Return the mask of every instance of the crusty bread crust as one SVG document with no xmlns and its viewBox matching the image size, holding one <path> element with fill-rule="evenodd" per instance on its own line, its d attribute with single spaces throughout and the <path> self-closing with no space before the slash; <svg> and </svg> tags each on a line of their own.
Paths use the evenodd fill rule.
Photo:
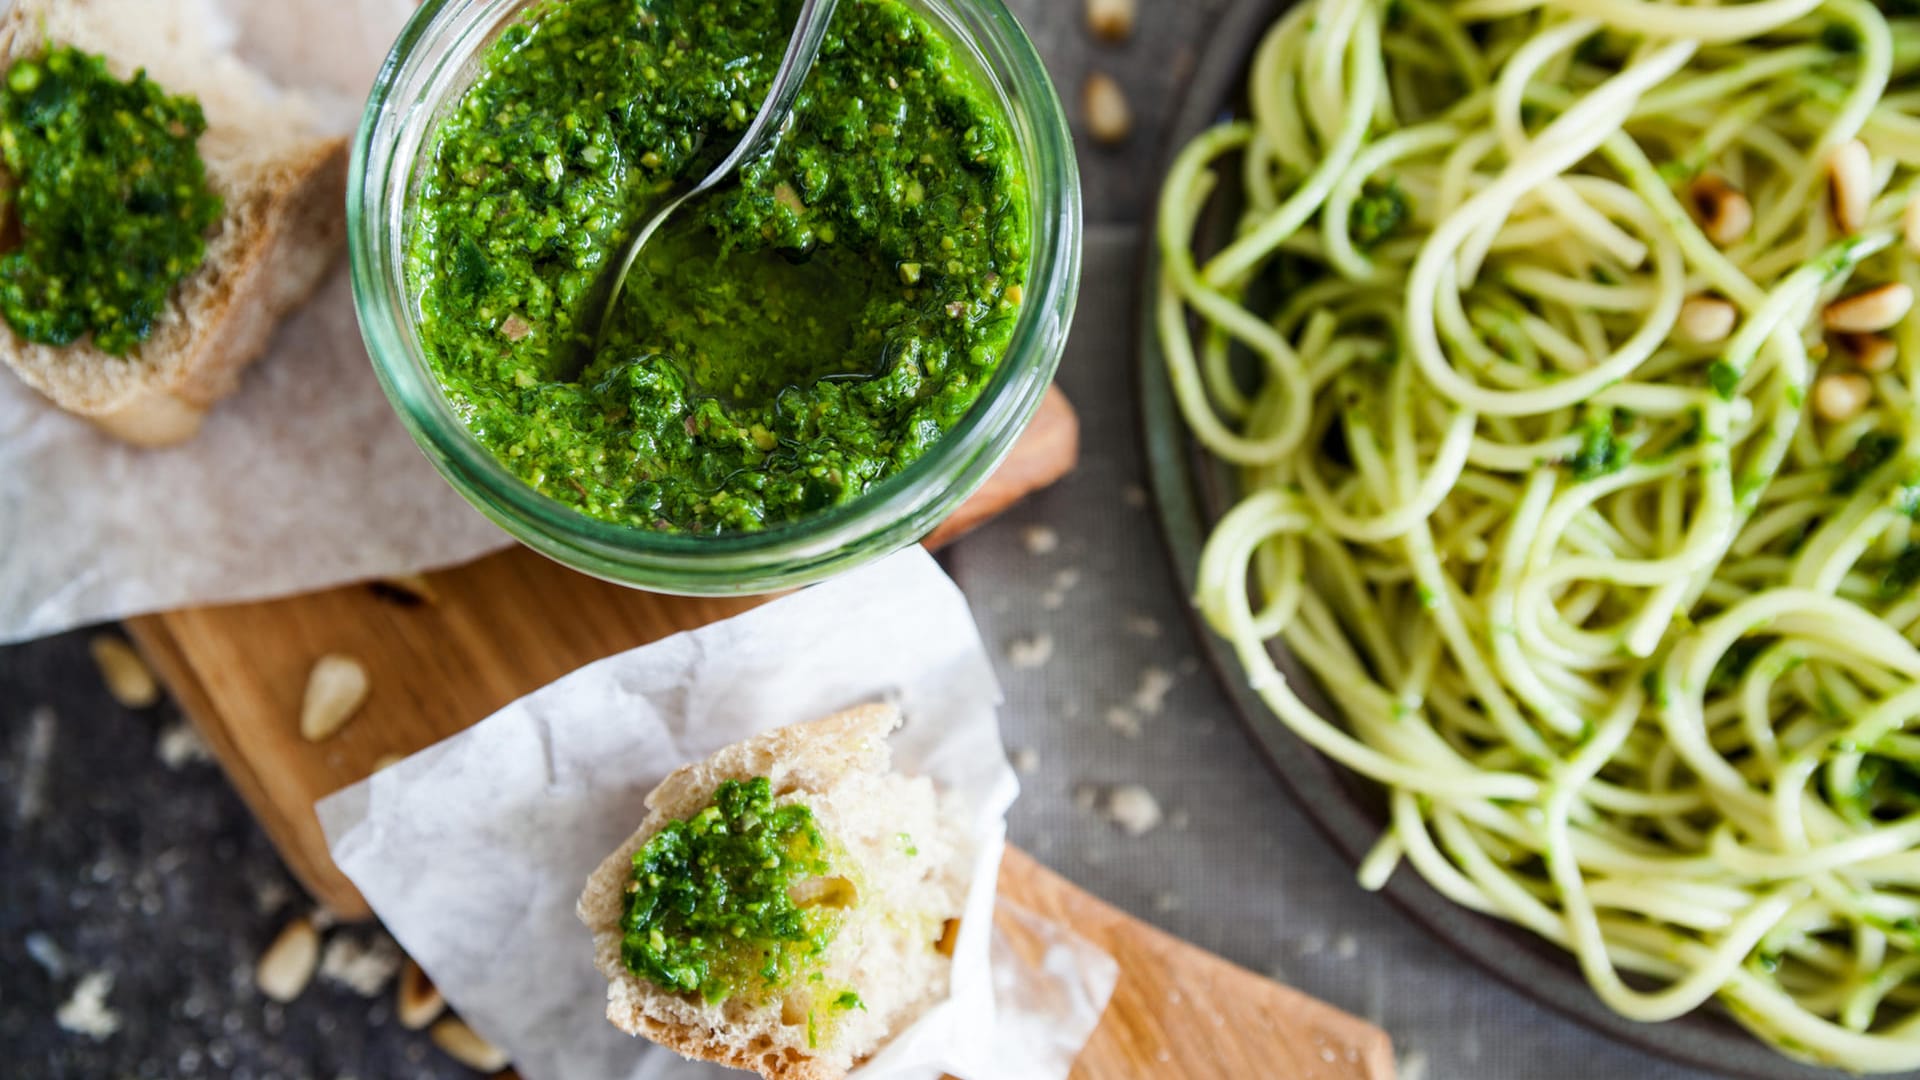
<svg viewBox="0 0 1920 1080">
<path fill-rule="evenodd" d="M 841 1080 L 849 1063 L 787 1044 L 737 1023 L 725 1023 L 633 976 L 621 962 L 621 925 L 633 854 L 670 821 L 683 819 L 705 807 L 721 780 L 768 776 L 776 793 L 845 791 L 850 780 L 858 782 L 856 799 L 886 798 L 891 805 L 872 809 L 901 816 L 897 829 L 917 820 L 915 842 L 927 850 L 930 880 L 940 911 L 920 912 L 934 928 L 960 912 L 963 855 L 940 828 L 930 827 L 931 786 L 890 773 L 886 737 L 900 722 L 898 711 L 888 706 L 863 706 L 817 721 L 774 730 L 724 749 L 709 760 L 686 765 L 669 775 L 647 798 L 648 815 L 640 827 L 593 872 L 580 899 L 577 913 L 593 934 L 596 965 L 609 980 L 607 1018 L 622 1030 L 650 1039 L 686 1056 L 758 1073 L 769 1080 Z M 891 1015 L 908 1022 L 945 988 L 946 960 L 939 959 L 936 979 L 911 980 Z M 927 957 L 906 956 L 898 966 L 909 970 Z M 810 800 L 810 804 L 837 817 L 843 809 Z M 912 807 L 916 795 L 928 802 L 917 815 Z M 887 1007 L 879 1001 L 868 1001 L 877 1010 Z M 931 953 L 931 940 L 921 943 Z"/>
<path fill-rule="evenodd" d="M 224 217 L 209 241 L 203 266 L 178 286 L 148 340 L 126 357 L 110 357 L 85 342 L 56 348 L 27 342 L 0 321 L 0 358 L 41 394 L 124 440 L 151 447 L 184 441 L 196 432 L 207 408 L 237 390 L 243 370 L 264 351 L 276 324 L 316 289 L 345 243 L 346 138 L 298 133 L 305 121 L 290 111 L 280 131 L 258 129 L 275 115 L 254 103 L 235 101 L 229 66 L 219 66 L 228 84 L 193 86 L 190 66 L 182 65 L 168 91 L 199 95 L 209 126 L 200 144 L 210 186 L 225 201 Z M 52 41 L 103 54 L 117 75 L 128 77 L 144 58 L 124 56 L 138 32 L 117 24 L 125 15 L 88 0 L 18 0 L 0 26 L 0 63 L 38 52 Z M 155 18 L 165 18 L 175 0 L 148 4 Z"/>
</svg>

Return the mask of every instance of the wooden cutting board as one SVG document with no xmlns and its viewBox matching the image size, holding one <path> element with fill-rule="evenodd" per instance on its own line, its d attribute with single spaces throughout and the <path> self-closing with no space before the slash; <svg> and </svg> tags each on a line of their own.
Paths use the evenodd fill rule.
<svg viewBox="0 0 1920 1080">
<path fill-rule="evenodd" d="M 130 620 L 129 631 L 199 730 L 300 881 L 318 901 L 346 920 L 372 917 L 366 902 L 330 859 L 313 807 L 318 799 L 363 778 L 389 757 L 404 756 L 461 731 L 513 700 L 589 662 L 746 610 L 765 598 L 681 598 L 630 590 L 572 572 L 525 549 L 516 548 L 425 577 L 427 597 L 380 585 L 353 586 L 273 601 L 171 612 Z M 1233 1076 L 1377 1080 L 1393 1076 L 1393 1059 L 1386 1035 L 1371 1025 L 1191 947 L 1102 903 L 1018 852 L 1010 852 L 1001 872 L 1001 896 L 1071 927 L 1118 959 L 1122 975 L 1101 1026 L 1075 1066 L 1075 1080 L 1124 1080 L 1148 1076 L 1179 1080 Z M 925 542 L 937 547 L 1071 470 L 1078 455 L 1078 422 L 1068 402 L 1055 390 L 1006 462 L 977 494 Z M 314 660 L 331 652 L 354 656 L 368 668 L 372 691 L 363 709 L 340 733 L 317 745 L 299 736 L 297 715 Z"/>
</svg>

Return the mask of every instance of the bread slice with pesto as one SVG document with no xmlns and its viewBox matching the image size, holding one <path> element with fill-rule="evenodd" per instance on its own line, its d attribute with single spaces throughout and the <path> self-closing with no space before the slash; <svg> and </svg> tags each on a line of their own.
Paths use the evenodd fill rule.
<svg viewBox="0 0 1920 1080">
<path fill-rule="evenodd" d="M 59 406 L 134 444 L 156 446 L 182 442 L 196 433 L 208 408 L 237 389 L 243 370 L 263 352 L 277 323 L 311 294 L 343 248 L 347 139 L 321 130 L 317 111 L 298 96 L 283 92 L 233 54 L 217 12 L 203 0 L 17 0 L 0 25 L 0 63 L 7 69 L 62 45 L 105 58 L 112 76 L 128 80 L 139 68 L 168 93 L 196 97 L 208 124 L 197 142 L 210 189 L 224 202 L 221 218 L 206 242 L 204 260 L 171 291 L 147 338 L 122 356 L 109 355 L 87 337 L 61 347 L 29 342 L 0 319 L 0 357 L 29 385 Z"/>
<path fill-rule="evenodd" d="M 685 1055 L 755 1072 L 770 1080 L 839 1080 L 946 995 L 952 939 L 963 906 L 967 863 L 961 827 L 944 814 L 931 781 L 893 773 L 886 738 L 901 720 L 893 707 L 870 706 L 758 735 L 672 773 L 647 797 L 648 815 L 637 831 L 594 871 L 578 904 L 579 916 L 592 932 L 596 964 L 609 981 L 606 1015 L 616 1026 Z"/>
</svg>

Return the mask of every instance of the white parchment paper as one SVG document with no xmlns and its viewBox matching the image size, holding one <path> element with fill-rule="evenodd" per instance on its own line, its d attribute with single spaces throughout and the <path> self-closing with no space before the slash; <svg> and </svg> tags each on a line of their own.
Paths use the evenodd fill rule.
<svg viewBox="0 0 1920 1080">
<path fill-rule="evenodd" d="M 591 939 L 573 909 L 590 871 L 644 818 L 644 797 L 672 769 L 757 732 L 883 698 L 899 703 L 907 723 L 891 740 L 896 768 L 929 777 L 965 814 L 973 847 L 968 902 L 956 948 L 951 994 L 861 1069 L 862 1077 L 919 1077 L 946 1071 L 971 1080 L 1060 1080 L 1097 1022 L 1115 981 L 1113 961 L 1063 927 L 1047 927 L 1051 947 L 1031 966 L 991 941 L 995 881 L 1016 780 L 1004 757 L 997 724 L 998 686 L 964 598 L 929 555 L 916 547 L 862 570 L 724 621 L 595 663 L 522 699 L 470 729 L 319 802 L 317 809 L 335 860 L 463 1018 L 507 1050 L 527 1080 L 707 1077 L 732 1074 L 682 1060 L 618 1032 L 604 1020 L 605 981 L 593 967 Z"/>
<path fill-rule="evenodd" d="M 130 448 L 53 407 L 6 371 L 0 369 L 0 642 L 28 639 L 86 623 L 183 606 L 257 599 L 464 562 L 510 542 L 445 484 L 412 443 L 380 392 L 357 329 L 344 260 L 312 300 L 281 325 L 266 354 L 248 371 L 241 392 L 211 410 L 201 434 L 182 446 L 157 451 Z M 413 8 L 410 0 L 196 0 L 212 38 L 308 101 L 323 124 L 344 132 L 356 121 L 380 62 Z M 164 58 L 127 58 L 164 71 Z"/>
</svg>

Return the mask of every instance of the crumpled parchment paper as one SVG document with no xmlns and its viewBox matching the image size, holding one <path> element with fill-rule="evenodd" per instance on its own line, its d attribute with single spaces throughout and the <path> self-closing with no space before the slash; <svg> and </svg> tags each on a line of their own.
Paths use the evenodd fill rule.
<svg viewBox="0 0 1920 1080">
<path fill-rule="evenodd" d="M 358 580 L 458 564 L 510 543 L 445 484 L 411 442 L 378 387 L 357 328 L 344 257 L 310 302 L 281 325 L 266 354 L 248 371 L 241 392 L 212 409 L 199 436 L 182 446 L 161 450 L 132 449 L 57 409 L 4 370 L 0 370 L 0 643 L 28 639 L 83 624 L 157 610 L 289 595 Z M 202 8 L 208 32 L 252 66 L 304 97 L 323 126 L 346 133 L 357 120 L 380 62 L 412 10 L 409 0 L 186 0 Z"/>
<path fill-rule="evenodd" d="M 593 966 L 591 937 L 575 916 L 575 901 L 590 871 L 644 818 L 643 798 L 671 770 L 749 735 L 878 699 L 897 701 L 907 722 L 890 740 L 897 769 L 933 778 L 945 798 L 963 808 L 973 848 L 968 900 L 956 949 L 950 996 L 895 1038 L 858 1073 L 863 1079 L 935 1076 L 944 1071 L 969 1080 L 1062 1080 L 1103 1010 L 1118 974 L 1112 959 L 1062 926 L 1041 925 L 1049 947 L 1033 965 L 993 941 L 994 894 L 1008 808 L 1018 789 L 1000 742 L 996 713 L 1000 692 L 964 597 L 924 550 L 912 548 L 879 563 L 733 618 L 592 664 L 514 703 L 477 725 L 322 801 L 316 806 L 335 860 L 463 1018 L 507 1050 L 527 1080 L 735 1076 L 623 1035 L 604 1020 L 605 981 Z M 1002 911 L 1033 929 L 1033 915 Z"/>
</svg>

